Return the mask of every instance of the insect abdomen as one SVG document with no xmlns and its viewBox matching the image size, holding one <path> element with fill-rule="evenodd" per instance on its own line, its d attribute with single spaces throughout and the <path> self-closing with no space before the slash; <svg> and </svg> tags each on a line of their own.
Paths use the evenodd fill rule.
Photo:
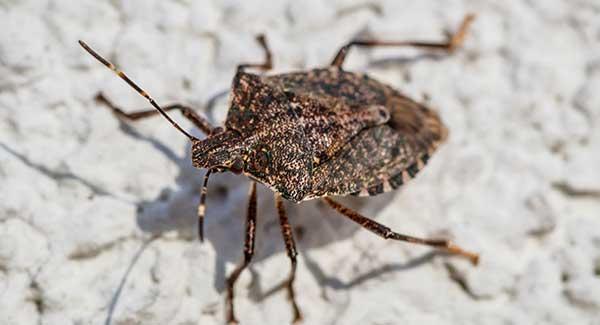
<svg viewBox="0 0 600 325">
<path fill-rule="evenodd" d="M 409 181 L 410 179 L 415 178 L 419 171 L 423 169 L 427 163 L 429 159 L 429 154 L 426 154 L 419 158 L 418 158 L 416 162 L 412 164 L 404 170 L 388 178 L 384 178 L 378 183 L 367 188 L 357 192 L 351 193 L 351 195 L 358 196 L 373 196 L 394 190 L 400 187 Z"/>
</svg>

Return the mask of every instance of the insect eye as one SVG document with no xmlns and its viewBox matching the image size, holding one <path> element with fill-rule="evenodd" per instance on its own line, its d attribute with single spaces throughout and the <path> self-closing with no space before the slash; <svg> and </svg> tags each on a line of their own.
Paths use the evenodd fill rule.
<svg viewBox="0 0 600 325">
<path fill-rule="evenodd" d="M 235 174 L 239 174 L 242 173 L 245 167 L 245 165 L 244 161 L 240 158 L 239 157 L 234 160 L 229 168 L 229 170 Z"/>
<path fill-rule="evenodd" d="M 269 166 L 271 157 L 266 147 L 262 146 L 260 146 L 255 150 L 253 160 L 254 169 L 260 171 L 266 170 L 268 166 Z"/>
</svg>

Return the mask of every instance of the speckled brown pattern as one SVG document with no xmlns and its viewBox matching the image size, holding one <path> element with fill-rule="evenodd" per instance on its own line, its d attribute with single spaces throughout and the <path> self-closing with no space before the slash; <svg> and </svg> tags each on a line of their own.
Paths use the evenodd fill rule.
<svg viewBox="0 0 600 325">
<path fill-rule="evenodd" d="M 192 160 L 195 167 L 218 171 L 242 172 L 251 178 L 268 186 L 284 198 L 294 202 L 330 195 L 375 195 L 400 186 L 415 175 L 426 163 L 438 144 L 446 138 L 447 132 L 436 113 L 404 96 L 390 87 L 365 75 L 344 71 L 341 67 L 345 54 L 334 59 L 335 64 L 327 68 L 270 76 L 262 76 L 245 72 L 246 68 L 270 69 L 272 65 L 272 57 L 263 34 L 256 38 L 266 52 L 265 62 L 261 64 L 240 64 L 233 81 L 231 103 L 224 129 L 210 125 L 206 120 L 182 105 L 172 105 L 162 109 L 153 98 L 112 64 L 80 40 L 81 46 L 103 64 L 113 71 L 153 105 L 173 126 L 192 141 Z M 209 136 L 203 140 L 193 137 L 167 115 L 168 109 L 178 109 Z M 439 48 L 454 49 L 462 39 L 473 17 L 467 16 L 457 34 Z M 129 119 L 137 119 L 153 115 L 146 111 L 126 114 L 104 98 L 100 98 L 120 116 Z"/>
<path fill-rule="evenodd" d="M 225 125 L 226 129 L 202 141 L 196 141 L 192 147 L 195 167 L 229 169 L 235 163 L 240 163 L 244 173 L 272 188 L 288 200 L 296 202 L 328 195 L 342 195 L 354 193 L 373 195 L 398 187 L 406 181 L 406 174 L 410 179 L 421 169 L 439 143 L 445 139 L 447 132 L 436 113 L 404 96 L 395 90 L 365 75 L 344 71 L 337 67 L 270 76 L 261 76 L 239 71 L 234 79 L 231 105 Z"/>
</svg>

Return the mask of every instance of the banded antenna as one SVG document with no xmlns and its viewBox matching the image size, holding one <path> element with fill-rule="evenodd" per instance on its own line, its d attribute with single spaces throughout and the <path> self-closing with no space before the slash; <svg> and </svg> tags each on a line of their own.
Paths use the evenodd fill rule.
<svg viewBox="0 0 600 325">
<path fill-rule="evenodd" d="M 114 64 L 105 59 L 93 50 L 83 41 L 79 40 L 79 44 L 91 55 L 105 66 L 114 72 L 130 86 L 138 92 L 139 94 L 147 99 L 153 107 L 157 109 L 163 117 L 167 119 L 172 125 L 189 139 L 194 142 L 195 141 L 199 141 L 199 139 L 193 136 L 187 132 L 174 121 L 165 111 L 165 110 L 158 105 L 153 98 L 128 77 L 120 70 L 116 68 Z"/>
</svg>

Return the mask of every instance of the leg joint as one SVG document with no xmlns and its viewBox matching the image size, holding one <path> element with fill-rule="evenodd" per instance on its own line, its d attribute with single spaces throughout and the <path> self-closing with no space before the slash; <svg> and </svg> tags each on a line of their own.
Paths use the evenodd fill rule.
<svg viewBox="0 0 600 325">
<path fill-rule="evenodd" d="M 244 267 L 250 264 L 251 260 L 253 256 L 253 252 L 245 252 L 244 255 L 244 263 L 243 261 Z"/>
</svg>

